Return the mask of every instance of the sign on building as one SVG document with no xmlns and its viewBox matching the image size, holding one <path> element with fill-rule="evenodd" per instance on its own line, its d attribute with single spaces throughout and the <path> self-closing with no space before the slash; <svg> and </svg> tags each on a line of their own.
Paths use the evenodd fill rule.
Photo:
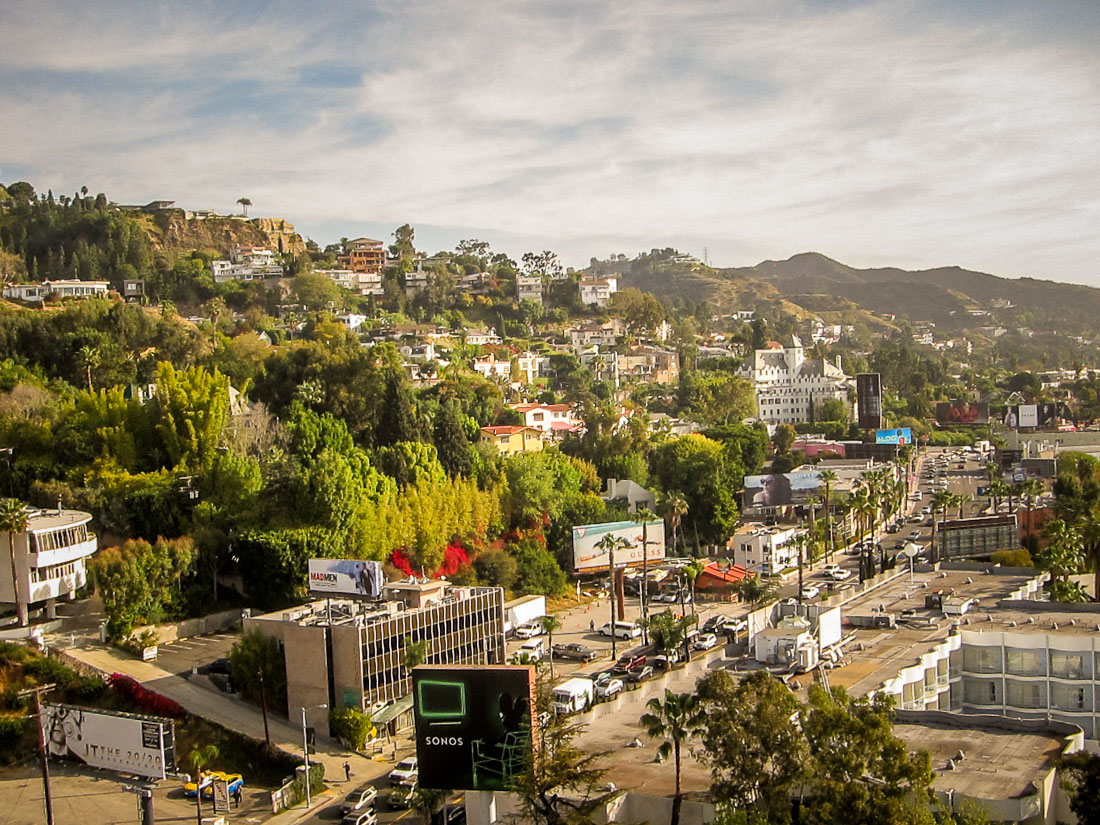
<svg viewBox="0 0 1100 825">
<path fill-rule="evenodd" d="M 937 422 L 942 425 L 954 425 L 987 424 L 989 420 L 988 404 L 984 402 L 974 402 L 962 400 L 954 400 L 947 402 L 939 402 L 936 406 L 936 414 Z"/>
<path fill-rule="evenodd" d="M 534 738 L 534 696 L 535 672 L 533 666 L 427 666 L 415 667 L 412 676 L 419 787 L 446 790 L 504 790 L 513 787 L 516 777 L 527 767 Z"/>
<path fill-rule="evenodd" d="M 92 767 L 163 780 L 169 771 L 174 771 L 174 730 L 172 721 L 164 718 L 112 712 L 60 704 L 48 704 L 43 707 L 42 724 L 48 754 L 52 757 L 73 760 Z"/>
<path fill-rule="evenodd" d="M 880 429 L 876 431 L 876 444 L 898 445 L 901 446 L 913 444 L 913 436 L 911 428 L 899 428 L 897 429 Z"/>
<path fill-rule="evenodd" d="M 375 598 L 380 597 L 384 583 L 384 578 L 381 562 L 369 561 L 334 559 L 310 559 L 308 563 L 310 592 L 326 596 L 341 596 Z"/>
<path fill-rule="evenodd" d="M 864 373 L 856 376 L 858 426 L 864 430 L 881 428 L 882 423 L 882 394 L 880 373 Z"/>
<path fill-rule="evenodd" d="M 624 521 L 574 526 L 572 530 L 574 567 L 576 571 L 610 567 L 609 551 L 598 545 L 607 536 L 612 536 L 620 541 L 614 552 L 616 568 L 621 565 L 641 564 L 643 560 L 643 540 L 646 544 L 646 560 L 652 562 L 663 560 L 666 555 L 664 525 L 662 518 L 647 523 L 644 532 L 642 524 L 629 521 Z"/>
<path fill-rule="evenodd" d="M 773 474 L 746 476 L 744 480 L 745 489 L 744 500 L 744 508 L 757 508 L 773 506 L 782 506 L 807 503 L 823 485 L 818 471 L 802 471 L 783 474 Z"/>
</svg>

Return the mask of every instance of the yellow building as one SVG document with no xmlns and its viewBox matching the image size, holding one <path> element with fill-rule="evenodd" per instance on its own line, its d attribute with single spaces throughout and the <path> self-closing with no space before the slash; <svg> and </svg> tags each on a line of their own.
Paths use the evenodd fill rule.
<svg viewBox="0 0 1100 825">
<path fill-rule="evenodd" d="M 542 433 L 537 429 L 525 426 L 507 425 L 489 426 L 481 428 L 481 438 L 483 442 L 492 443 L 501 455 L 508 456 L 523 452 L 537 452 L 543 449 Z"/>
</svg>

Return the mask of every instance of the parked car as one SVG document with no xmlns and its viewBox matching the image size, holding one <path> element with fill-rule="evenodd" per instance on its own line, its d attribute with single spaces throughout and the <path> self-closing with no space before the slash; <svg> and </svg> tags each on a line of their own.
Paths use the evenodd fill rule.
<svg viewBox="0 0 1100 825">
<path fill-rule="evenodd" d="M 818 596 L 821 591 L 817 585 L 807 584 L 802 587 L 801 593 L 803 599 L 812 599 Z"/>
<path fill-rule="evenodd" d="M 245 785 L 242 775 L 238 773 L 228 773 L 221 771 L 204 771 L 200 774 L 198 783 L 193 781 L 185 784 L 184 789 L 184 795 L 188 797 L 195 797 L 201 787 L 203 798 L 213 798 L 213 780 L 218 779 L 226 780 L 230 795 Z"/>
<path fill-rule="evenodd" d="M 662 653 L 653 658 L 653 664 L 656 669 L 666 670 L 673 665 L 679 662 L 681 657 L 678 650 L 673 650 Z"/>
<path fill-rule="evenodd" d="M 403 783 L 414 782 L 418 777 L 418 761 L 417 757 L 408 757 L 397 764 L 391 771 L 388 776 L 391 783 L 395 785 Z"/>
<path fill-rule="evenodd" d="M 827 577 L 831 577 L 834 572 L 841 569 L 840 565 L 836 563 L 828 563 L 824 565 L 822 570 L 822 574 Z"/>
<path fill-rule="evenodd" d="M 568 643 L 566 644 L 557 644 L 553 645 L 552 652 L 555 657 L 586 662 L 594 661 L 598 656 L 597 652 L 587 646 L 580 643 Z"/>
<path fill-rule="evenodd" d="M 373 786 L 367 786 L 353 791 L 347 796 L 341 806 L 341 813 L 345 815 L 354 811 L 358 811 L 372 805 L 378 796 L 378 789 Z"/>
<path fill-rule="evenodd" d="M 538 638 L 526 640 L 513 655 L 513 660 L 521 655 L 525 655 L 533 662 L 541 661 L 546 656 L 546 647 L 545 640 Z"/>
<path fill-rule="evenodd" d="M 517 639 L 529 639 L 543 634 L 543 629 L 540 623 L 529 623 L 520 626 L 515 629 L 514 634 Z"/>
<path fill-rule="evenodd" d="M 632 622 L 620 621 L 616 621 L 613 630 L 610 622 L 606 623 L 599 628 L 600 635 L 609 637 L 613 635 L 619 638 L 631 639 L 638 638 L 642 635 L 642 630 L 638 625 Z"/>
<path fill-rule="evenodd" d="M 368 808 L 363 810 L 352 811 L 344 816 L 341 821 L 341 825 L 376 825 L 377 821 L 377 815 L 373 808 Z"/>
<path fill-rule="evenodd" d="M 624 681 L 631 684 L 638 684 L 654 675 L 654 670 L 653 666 L 647 664 L 639 668 L 632 670 L 626 674 Z"/>
<path fill-rule="evenodd" d="M 624 683 L 622 679 L 618 678 L 611 678 L 601 684 L 597 683 L 595 688 L 595 692 L 598 697 L 602 699 L 609 699 L 619 694 L 624 688 Z"/>
<path fill-rule="evenodd" d="M 838 567 L 829 573 L 830 578 L 834 581 L 844 581 L 851 577 L 853 571 Z"/>
<path fill-rule="evenodd" d="M 708 650 L 718 645 L 718 637 L 712 633 L 702 633 L 694 641 L 692 646 L 697 650 L 703 651 Z"/>
<path fill-rule="evenodd" d="M 923 533 L 919 530 L 912 530 L 909 535 L 909 541 L 916 541 L 920 539 Z"/>
<path fill-rule="evenodd" d="M 748 624 L 745 618 L 739 617 L 737 618 L 728 618 L 719 628 L 721 632 L 727 635 L 734 635 L 747 629 Z"/>
<path fill-rule="evenodd" d="M 410 807 L 411 800 L 417 789 L 417 785 L 415 781 L 395 785 L 391 791 L 388 798 L 388 804 L 391 809 L 405 809 Z"/>
</svg>

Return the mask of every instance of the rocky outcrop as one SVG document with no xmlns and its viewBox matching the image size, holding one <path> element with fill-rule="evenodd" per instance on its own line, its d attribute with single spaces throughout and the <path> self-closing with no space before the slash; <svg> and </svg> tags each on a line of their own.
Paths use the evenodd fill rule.
<svg viewBox="0 0 1100 825">
<path fill-rule="evenodd" d="M 281 253 L 297 255 L 306 251 L 305 243 L 292 224 L 284 219 L 278 218 L 254 218 L 251 223 L 265 233 L 269 239 L 268 247 Z"/>
<path fill-rule="evenodd" d="M 158 212 L 153 218 L 155 228 L 151 227 L 150 238 L 155 248 L 173 256 L 186 254 L 193 250 L 200 250 L 228 258 L 230 248 L 237 245 L 266 247 L 280 253 L 298 254 L 305 251 L 305 243 L 292 224 L 280 218 L 262 218 L 250 219 L 235 216 L 223 217 L 188 217 L 183 209 L 169 209 Z"/>
</svg>

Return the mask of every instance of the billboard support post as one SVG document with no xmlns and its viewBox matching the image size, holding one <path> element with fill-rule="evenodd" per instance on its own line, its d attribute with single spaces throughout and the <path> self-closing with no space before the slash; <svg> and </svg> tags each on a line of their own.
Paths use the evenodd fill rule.
<svg viewBox="0 0 1100 825">
<path fill-rule="evenodd" d="M 264 672 L 261 667 L 258 672 L 261 707 L 263 717 L 266 745 L 270 748 L 271 744 L 268 721 L 265 692 L 264 687 Z"/>
<path fill-rule="evenodd" d="M 35 713 L 38 732 L 38 746 L 44 786 L 44 797 L 46 813 L 46 825 L 54 825 L 51 789 L 44 730 L 42 717 L 41 694 L 54 689 L 56 685 L 52 683 L 20 691 L 17 695 L 21 697 L 33 694 L 35 703 Z"/>
</svg>

